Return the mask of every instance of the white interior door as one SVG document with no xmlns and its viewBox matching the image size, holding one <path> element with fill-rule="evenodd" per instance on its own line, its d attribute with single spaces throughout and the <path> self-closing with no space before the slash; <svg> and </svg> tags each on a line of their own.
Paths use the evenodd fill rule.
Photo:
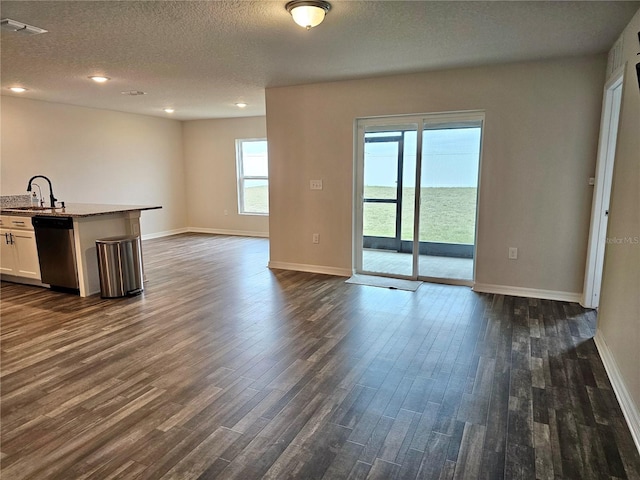
<svg viewBox="0 0 640 480">
<path fill-rule="evenodd" d="M 608 221 L 610 196 L 611 192 L 620 111 L 623 83 L 623 71 L 617 73 L 605 88 L 596 171 L 588 249 L 582 305 L 588 308 L 597 308 L 599 304 Z"/>
</svg>

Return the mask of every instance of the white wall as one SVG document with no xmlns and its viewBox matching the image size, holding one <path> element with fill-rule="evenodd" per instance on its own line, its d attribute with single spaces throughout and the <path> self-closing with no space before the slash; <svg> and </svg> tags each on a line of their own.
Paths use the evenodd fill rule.
<svg viewBox="0 0 640 480">
<path fill-rule="evenodd" d="M 640 449 L 640 90 L 634 67 L 640 59 L 636 54 L 640 49 L 637 33 L 640 29 L 640 11 L 638 11 L 623 33 L 623 61 L 627 62 L 624 78 L 621 112 L 616 150 L 607 237 L 612 241 L 606 245 L 604 269 L 598 315 L 598 336 L 605 342 L 612 355 L 623 386 L 629 396 L 630 409 L 635 409 L 635 429 L 637 442 Z M 622 243 L 615 243 L 616 238 L 621 239 Z M 632 241 L 624 242 L 625 238 Z"/>
<path fill-rule="evenodd" d="M 240 215 L 238 211 L 238 204 L 235 139 L 266 138 L 266 126 L 265 117 L 243 117 L 245 118 L 201 120 L 184 122 L 183 127 L 187 193 L 187 208 L 189 216 L 189 225 L 193 230 L 257 236 L 268 236 L 268 216 Z"/>
<path fill-rule="evenodd" d="M 39 173 L 52 179 L 55 197 L 68 203 L 135 204 L 162 205 L 162 210 L 142 212 L 141 225 L 143 234 L 163 232 L 187 227 L 182 134 L 181 122 L 173 120 L 3 96 L 1 100 L 1 191 L 3 195 L 25 194 L 28 178 Z M 44 196 L 49 196 L 45 181 L 39 181 Z"/>
<path fill-rule="evenodd" d="M 605 71 L 605 55 L 588 57 L 434 72 L 310 85 L 266 89 L 266 101 L 270 164 L 270 244 L 272 265 L 312 266 L 316 270 L 349 272 L 352 266 L 352 216 L 354 120 L 359 117 L 483 109 L 486 113 L 481 179 L 476 283 L 564 292 L 579 295 L 582 291 L 592 192 L 587 179 L 594 174 L 602 93 Z M 323 191 L 309 191 L 309 179 L 324 179 Z M 519 260 L 508 260 L 507 253 L 510 246 L 519 248 Z M 321 243 L 315 246 L 311 241 L 313 231 L 320 233 Z"/>
</svg>

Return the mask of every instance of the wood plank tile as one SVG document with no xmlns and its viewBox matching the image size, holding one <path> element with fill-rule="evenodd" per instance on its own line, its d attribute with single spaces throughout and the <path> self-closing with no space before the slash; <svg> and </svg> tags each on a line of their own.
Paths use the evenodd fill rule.
<svg viewBox="0 0 640 480">
<path fill-rule="evenodd" d="M 435 478 L 439 478 L 440 474 L 444 467 L 447 454 L 449 448 L 450 438 L 449 436 L 434 432 L 430 437 L 428 442 L 427 447 L 422 458 L 422 462 L 416 478 L 422 478 L 426 479 Z"/>
<path fill-rule="evenodd" d="M 367 476 L 367 479 L 374 480 L 387 480 L 396 476 L 400 469 L 400 465 L 393 463 L 377 458 L 374 462 Z"/>
<path fill-rule="evenodd" d="M 414 411 L 401 409 L 394 421 L 390 429 L 378 454 L 378 458 L 392 463 L 401 464 L 409 444 L 407 444 L 403 452 L 402 448 L 407 436 L 410 444 L 412 437 L 409 433 L 412 427 L 418 424 L 413 420 L 417 415 Z"/>
<path fill-rule="evenodd" d="M 483 446 L 486 430 L 486 426 L 470 423 L 466 423 L 464 429 L 460 448 L 460 452 L 456 460 L 456 466 L 454 474 L 454 479 L 477 479 L 480 473 Z"/>
<path fill-rule="evenodd" d="M 0 338 L 0 402 L 2 475 L 12 479 L 175 478 L 209 479 L 310 478 L 497 479 L 639 478 L 640 459 L 594 343 L 596 313 L 571 303 L 474 293 L 466 287 L 426 284 L 413 293 L 346 284 L 340 277 L 267 269 L 268 241 L 263 239 L 187 234 L 144 242 L 147 282 L 142 296 L 120 299 L 81 298 L 33 287 L 2 283 Z"/>
<path fill-rule="evenodd" d="M 240 434 L 221 426 L 199 444 L 185 456 L 172 468 L 160 478 L 168 480 L 170 479 L 181 480 L 197 479 L 207 468 L 215 462 L 227 444 L 236 440 Z"/>
<path fill-rule="evenodd" d="M 540 480 L 552 480 L 555 478 L 553 466 L 553 462 L 551 442 L 549 424 L 534 422 L 534 437 L 535 459 L 535 468 L 536 478 Z"/>
</svg>

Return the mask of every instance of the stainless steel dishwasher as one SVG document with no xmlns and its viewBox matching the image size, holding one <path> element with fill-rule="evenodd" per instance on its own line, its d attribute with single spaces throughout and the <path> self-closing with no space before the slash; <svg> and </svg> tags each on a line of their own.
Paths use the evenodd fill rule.
<svg viewBox="0 0 640 480">
<path fill-rule="evenodd" d="M 73 230 L 73 221 L 71 217 L 59 217 L 33 216 L 32 221 L 35 232 L 42 282 L 49 284 L 53 288 L 78 291 L 79 287 L 77 272 Z"/>
</svg>

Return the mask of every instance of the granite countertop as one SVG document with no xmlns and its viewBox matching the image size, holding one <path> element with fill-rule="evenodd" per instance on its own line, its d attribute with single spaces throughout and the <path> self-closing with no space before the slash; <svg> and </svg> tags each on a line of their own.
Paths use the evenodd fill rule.
<svg viewBox="0 0 640 480">
<path fill-rule="evenodd" d="M 0 213 L 4 215 L 25 216 L 31 217 L 36 216 L 77 217 L 86 217 L 119 213 L 124 213 L 133 211 L 150 210 L 163 208 L 161 206 L 143 205 L 119 205 L 97 204 L 84 204 L 79 203 L 75 204 L 66 204 L 65 208 L 50 208 L 24 209 L 17 207 L 1 207 Z"/>
</svg>

